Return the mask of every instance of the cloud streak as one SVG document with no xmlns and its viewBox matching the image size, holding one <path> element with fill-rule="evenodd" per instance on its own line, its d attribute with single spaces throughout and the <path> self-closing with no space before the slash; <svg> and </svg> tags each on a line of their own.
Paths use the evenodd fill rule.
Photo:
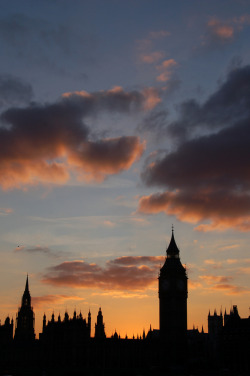
<svg viewBox="0 0 250 376">
<path fill-rule="evenodd" d="M 59 304 L 66 304 L 64 303 L 70 300 L 77 301 L 77 300 L 84 301 L 84 299 L 77 296 L 69 296 L 61 294 L 62 295 L 54 295 L 50 294 L 52 295 L 47 295 L 36 297 L 32 297 L 32 302 L 33 306 L 37 309 L 43 308 L 44 310 L 44 306 L 53 306 L 54 304 L 58 305 Z"/>
<path fill-rule="evenodd" d="M 99 266 L 94 263 L 90 264 L 84 261 L 80 260 L 65 262 L 52 267 L 48 271 L 43 277 L 42 282 L 52 285 L 59 286 L 83 288 L 91 288 L 105 290 L 115 290 L 142 291 L 148 288 L 155 283 L 160 264 L 164 261 L 165 257 L 139 256 L 126 256 L 108 261 L 104 267 Z"/>
</svg>

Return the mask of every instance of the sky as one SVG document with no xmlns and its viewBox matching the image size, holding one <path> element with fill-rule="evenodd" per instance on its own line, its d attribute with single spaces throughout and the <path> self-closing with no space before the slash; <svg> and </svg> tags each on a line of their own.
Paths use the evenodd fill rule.
<svg viewBox="0 0 250 376">
<path fill-rule="evenodd" d="M 122 337 L 140 334 L 150 328 L 159 329 L 158 276 L 171 235 L 172 225 L 182 261 L 188 272 L 188 328 L 198 327 L 207 330 L 208 311 L 229 311 L 232 305 L 237 305 L 241 317 L 249 317 L 250 275 L 249 232 L 250 228 L 250 48 L 250 0 L 244 0 L 156 0 L 36 0 L 0 0 L 0 229 L 0 316 L 2 324 L 7 316 L 15 318 L 24 290 L 27 272 L 36 320 L 36 336 L 41 332 L 43 314 L 63 317 L 66 310 L 72 318 L 74 310 L 86 317 L 90 308 L 92 316 L 92 336 L 99 307 L 102 309 L 107 337 L 117 331 Z"/>
</svg>

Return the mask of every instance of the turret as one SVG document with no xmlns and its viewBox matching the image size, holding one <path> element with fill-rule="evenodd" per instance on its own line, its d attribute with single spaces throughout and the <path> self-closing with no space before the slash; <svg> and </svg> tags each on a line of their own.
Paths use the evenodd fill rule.
<svg viewBox="0 0 250 376">
<path fill-rule="evenodd" d="M 44 332 L 46 325 L 46 316 L 44 312 L 43 319 L 43 332 Z"/>
</svg>

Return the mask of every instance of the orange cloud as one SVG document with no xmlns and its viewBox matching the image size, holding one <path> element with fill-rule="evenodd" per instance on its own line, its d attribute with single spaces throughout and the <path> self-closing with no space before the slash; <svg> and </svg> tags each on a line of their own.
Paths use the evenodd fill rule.
<svg viewBox="0 0 250 376">
<path fill-rule="evenodd" d="M 141 62 L 149 64 L 155 63 L 157 62 L 164 57 L 164 53 L 161 51 L 157 51 L 147 54 L 141 54 L 140 57 Z"/>
<path fill-rule="evenodd" d="M 20 109 L 9 109 L 1 114 L 1 120 L 6 126 L 0 128 L 0 184 L 3 189 L 20 188 L 41 183 L 48 183 L 63 184 L 69 180 L 72 174 L 84 179 L 101 181 L 110 175 L 119 173 L 130 168 L 132 164 L 140 158 L 145 146 L 138 138 L 133 136 L 95 140 L 91 137 L 89 129 L 83 121 L 85 117 L 96 116 L 96 114 L 105 112 L 128 113 L 149 110 L 155 107 L 161 101 L 158 91 L 153 88 L 147 88 L 141 92 L 137 91 L 127 92 L 120 87 L 115 87 L 110 90 L 89 94 L 85 92 L 65 93 L 58 103 L 41 106 L 35 105 Z"/>
<path fill-rule="evenodd" d="M 250 267 L 242 267 L 238 269 L 240 270 L 239 271 L 242 273 L 246 274 L 250 274 Z"/>
<path fill-rule="evenodd" d="M 206 282 L 209 285 L 213 285 L 215 283 L 219 284 L 231 281 L 234 278 L 230 277 L 221 276 L 207 275 L 202 275 L 204 276 L 199 276 L 199 278 Z"/>
<path fill-rule="evenodd" d="M 208 27 L 212 30 L 215 35 L 222 39 L 230 39 L 232 38 L 234 34 L 234 30 L 233 27 L 222 23 L 222 22 L 217 19 L 213 18 L 208 23 Z"/>
<path fill-rule="evenodd" d="M 159 268 L 159 264 L 164 261 L 164 257 L 140 256 L 127 256 L 108 261 L 104 267 L 101 267 L 96 264 L 90 264 L 83 261 L 75 261 L 65 262 L 50 268 L 48 272 L 43 277 L 42 281 L 45 283 L 58 286 L 68 286 L 80 288 L 98 288 L 104 290 L 116 291 L 116 290 L 139 291 L 143 291 L 151 286 L 155 284 L 156 278 Z"/>
<path fill-rule="evenodd" d="M 250 15 L 244 15 L 226 20 L 221 20 L 214 17 L 209 20 L 207 24 L 207 32 L 203 39 L 203 44 L 206 45 L 219 44 L 217 43 L 223 44 L 223 43 L 231 41 L 237 32 L 241 31 L 244 26 L 250 24 Z"/>
<path fill-rule="evenodd" d="M 161 101 L 161 99 L 159 95 L 159 91 L 156 89 L 152 87 L 151 87 L 143 90 L 142 93 L 144 97 L 144 108 L 146 111 L 151 110 L 156 107 L 156 105 L 160 103 Z"/>
<path fill-rule="evenodd" d="M 218 196 L 221 196 L 220 206 L 215 205 L 219 198 L 215 194 L 213 198 L 213 193 L 200 192 L 191 194 L 182 192 L 181 191 L 171 192 L 166 191 L 162 193 L 157 193 L 146 196 L 142 196 L 139 200 L 138 207 L 138 212 L 148 214 L 156 214 L 162 212 L 164 212 L 169 215 L 175 215 L 179 220 L 191 223 L 196 223 L 202 221 L 207 220 L 211 223 L 201 224 L 195 227 L 195 230 L 204 232 L 216 230 L 221 231 L 234 227 L 241 231 L 249 231 L 250 227 L 250 215 L 248 215 L 249 205 L 248 198 L 244 199 L 240 197 L 230 197 L 235 206 L 231 206 L 230 211 L 227 206 L 228 198 L 220 193 Z M 237 212 L 239 212 L 242 211 L 241 217 L 237 217 Z M 238 208 L 236 206 L 238 201 Z"/>
<path fill-rule="evenodd" d="M 7 215 L 13 212 L 13 209 L 9 208 L 0 208 L 0 215 Z"/>
<path fill-rule="evenodd" d="M 249 289 L 243 286 L 240 286 L 230 283 L 233 279 L 232 277 L 224 276 L 207 275 L 199 276 L 199 278 L 203 281 L 204 281 L 207 286 L 208 287 L 203 287 L 203 290 L 209 291 L 213 292 L 214 290 L 221 291 L 225 294 L 228 295 L 232 295 L 247 294 L 249 293 Z"/>
<path fill-rule="evenodd" d="M 157 81 L 161 82 L 165 82 L 169 80 L 172 74 L 171 68 L 172 68 L 177 65 L 176 61 L 173 59 L 169 59 L 162 62 L 161 65 L 157 66 L 157 69 L 163 72 L 161 74 L 157 76 Z"/>
</svg>

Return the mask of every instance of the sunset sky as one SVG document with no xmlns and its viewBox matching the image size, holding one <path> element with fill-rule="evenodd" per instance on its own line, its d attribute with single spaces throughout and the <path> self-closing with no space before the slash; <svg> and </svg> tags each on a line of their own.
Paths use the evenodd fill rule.
<svg viewBox="0 0 250 376">
<path fill-rule="evenodd" d="M 250 302 L 250 254 L 249 250 L 250 202 L 250 0 L 244 0 L 43 0 L 0 0 L 0 229 L 0 316 L 2 324 L 7 315 L 14 318 L 20 304 L 28 272 L 33 307 L 36 315 L 36 336 L 41 330 L 43 313 L 50 319 L 52 313 L 64 315 L 66 309 L 71 317 L 75 308 L 86 318 L 89 308 L 92 314 L 92 335 L 99 307 L 102 307 L 107 336 L 116 330 L 121 336 L 142 334 L 143 329 L 159 328 L 157 277 L 171 236 L 172 223 L 182 263 L 186 265 L 189 279 L 188 326 L 207 329 L 208 310 L 226 310 L 236 303 L 241 317 L 248 317 Z"/>
</svg>

